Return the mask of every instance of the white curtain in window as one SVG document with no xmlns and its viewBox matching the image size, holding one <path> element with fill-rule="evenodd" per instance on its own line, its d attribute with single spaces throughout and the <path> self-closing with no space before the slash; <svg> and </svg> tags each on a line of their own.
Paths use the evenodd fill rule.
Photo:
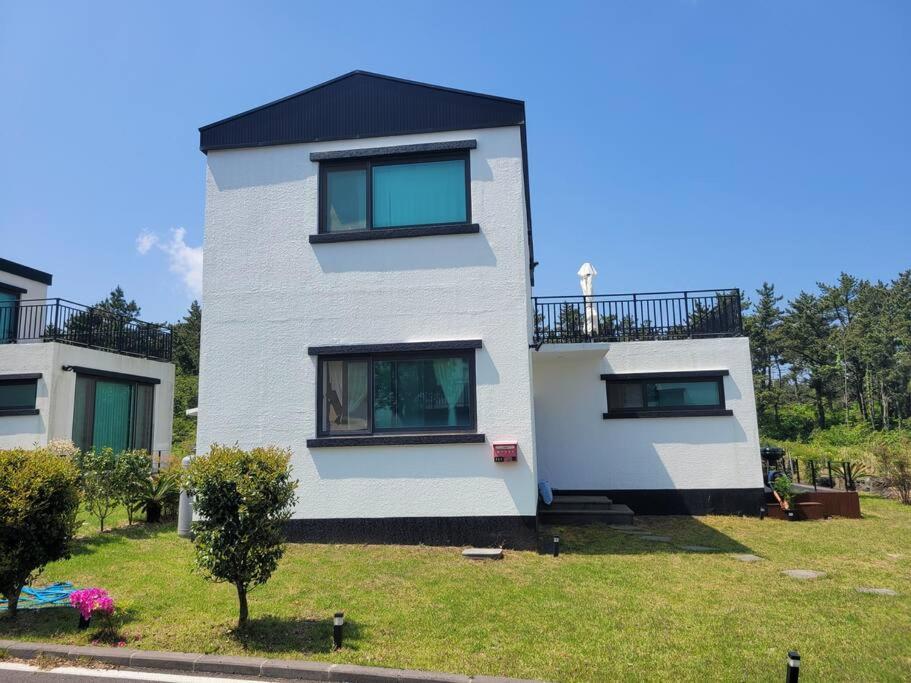
<svg viewBox="0 0 911 683">
<path fill-rule="evenodd" d="M 448 405 L 448 425 L 452 426 L 456 425 L 456 405 L 462 391 L 463 370 L 465 365 L 464 360 L 459 358 L 448 358 L 446 359 L 435 359 L 433 363 L 434 375 L 441 388 Z"/>
</svg>

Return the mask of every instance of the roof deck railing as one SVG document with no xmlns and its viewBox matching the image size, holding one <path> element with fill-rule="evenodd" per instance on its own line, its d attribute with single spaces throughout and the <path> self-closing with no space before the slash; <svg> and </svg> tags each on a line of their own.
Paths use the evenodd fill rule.
<svg viewBox="0 0 911 683">
<path fill-rule="evenodd" d="M 737 289 L 594 295 L 590 296 L 534 297 L 534 340 L 537 345 L 548 343 L 579 343 L 686 339 L 742 336 L 741 296 Z"/>
<path fill-rule="evenodd" d="M 170 361 L 172 357 L 172 334 L 169 326 L 141 321 L 95 307 L 87 306 L 59 298 L 0 303 L 0 344 L 47 342 L 58 342 L 127 355 L 166 361 Z"/>
</svg>

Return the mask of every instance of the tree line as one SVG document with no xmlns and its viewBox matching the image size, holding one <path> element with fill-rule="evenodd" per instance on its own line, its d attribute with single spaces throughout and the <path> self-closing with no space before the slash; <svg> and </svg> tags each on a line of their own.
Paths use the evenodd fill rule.
<svg viewBox="0 0 911 683">
<path fill-rule="evenodd" d="M 911 269 L 888 282 L 874 282 L 844 273 L 833 283 L 818 282 L 815 291 L 803 291 L 785 304 L 770 282 L 757 289 L 755 303 L 744 297 L 744 329 L 750 340 L 760 431 L 764 438 L 806 441 L 814 430 L 824 430 L 835 425 L 863 426 L 875 432 L 906 428 L 911 414 Z"/>
</svg>

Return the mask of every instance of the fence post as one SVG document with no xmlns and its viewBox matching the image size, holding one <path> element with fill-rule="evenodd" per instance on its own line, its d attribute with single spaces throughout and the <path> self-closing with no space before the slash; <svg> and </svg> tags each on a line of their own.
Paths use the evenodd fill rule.
<svg viewBox="0 0 911 683">
<path fill-rule="evenodd" d="M 814 492 L 817 491 L 817 477 L 816 464 L 814 460 L 810 460 L 810 464 L 812 483 L 814 488 Z"/>
<path fill-rule="evenodd" d="M 796 651 L 788 651 L 788 657 L 786 675 L 786 683 L 798 683 L 800 666 L 800 654 Z"/>
<path fill-rule="evenodd" d="M 54 319 L 53 332 L 52 339 L 56 341 L 58 339 L 59 331 L 59 321 L 60 301 L 57 297 L 54 309 Z"/>
<path fill-rule="evenodd" d="M 182 487 L 180 492 L 178 514 L 178 519 L 177 532 L 179 537 L 184 538 L 191 538 L 192 510 L 192 496 L 186 489 Z M 182 467 L 185 471 L 189 467 L 191 460 L 191 456 L 187 456 L 182 459 Z"/>
</svg>

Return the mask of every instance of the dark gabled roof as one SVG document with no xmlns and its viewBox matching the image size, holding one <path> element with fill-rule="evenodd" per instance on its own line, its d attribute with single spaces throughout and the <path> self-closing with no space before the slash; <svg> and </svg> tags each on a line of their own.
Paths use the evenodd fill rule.
<svg viewBox="0 0 911 683">
<path fill-rule="evenodd" d="M 525 124 L 524 102 L 516 100 L 448 88 L 361 71 L 354 71 L 300 92 L 200 128 L 200 149 L 204 152 L 211 150 L 386 136 L 414 133 L 497 127 Z"/>
<path fill-rule="evenodd" d="M 6 259 L 0 258 L 0 272 L 5 272 L 48 285 L 52 285 L 52 274 L 29 267 Z"/>
</svg>

